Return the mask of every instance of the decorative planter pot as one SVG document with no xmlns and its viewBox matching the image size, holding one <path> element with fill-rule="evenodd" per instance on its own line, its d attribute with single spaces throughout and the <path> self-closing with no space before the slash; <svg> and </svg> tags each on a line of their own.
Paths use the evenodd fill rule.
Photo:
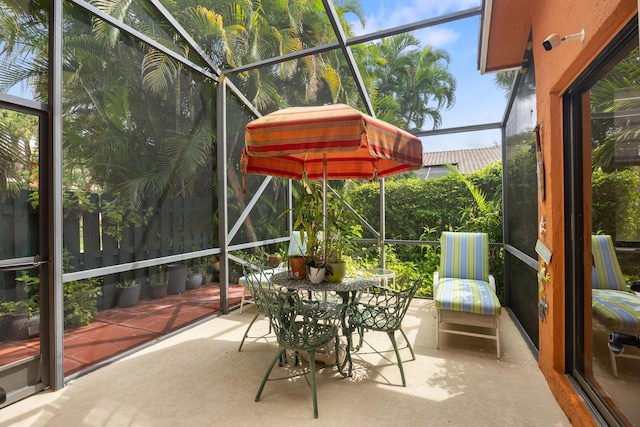
<svg viewBox="0 0 640 427">
<path fill-rule="evenodd" d="M 339 262 L 331 262 L 327 263 L 327 268 L 326 279 L 331 282 L 341 282 L 346 275 L 346 270 L 347 264 L 343 261 Z"/>
<path fill-rule="evenodd" d="M 277 268 L 282 260 L 282 259 L 280 256 L 276 255 L 269 255 L 269 264 L 271 268 Z"/>
<path fill-rule="evenodd" d="M 118 287 L 118 307 L 124 308 L 125 307 L 130 307 L 135 305 L 139 302 L 141 286 L 138 283 L 136 286 L 128 287 Z"/>
<path fill-rule="evenodd" d="M 309 267 L 308 278 L 312 283 L 316 284 L 320 283 L 325 280 L 326 269 L 325 267 L 319 268 L 313 267 Z"/>
<path fill-rule="evenodd" d="M 187 268 L 184 264 L 171 264 L 167 266 L 168 276 L 168 284 L 169 282 L 168 291 L 169 294 L 177 294 L 185 292 L 186 288 Z"/>
<path fill-rule="evenodd" d="M 203 280 L 203 276 L 201 273 L 197 272 L 192 272 L 187 275 L 186 289 L 191 290 L 199 288 L 202 284 Z"/>
<path fill-rule="evenodd" d="M 289 268 L 291 272 L 291 276 L 295 279 L 302 280 L 306 279 L 306 271 L 305 258 L 300 256 L 301 257 L 289 257 Z"/>
<path fill-rule="evenodd" d="M 39 312 L 34 312 L 28 319 L 25 313 L 14 314 L 9 317 L 10 323 L 11 335 L 14 339 L 21 340 L 25 340 L 31 337 L 38 336 L 40 331 L 40 317 Z"/>
<path fill-rule="evenodd" d="M 167 294 L 168 287 L 168 283 L 155 283 L 157 284 L 152 284 L 149 286 L 150 294 L 151 298 L 155 299 L 159 299 L 165 297 Z"/>
</svg>

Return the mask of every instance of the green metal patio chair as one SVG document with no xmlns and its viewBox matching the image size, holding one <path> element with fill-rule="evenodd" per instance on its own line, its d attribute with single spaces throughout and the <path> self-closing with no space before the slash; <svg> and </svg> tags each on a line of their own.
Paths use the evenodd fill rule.
<svg viewBox="0 0 640 427">
<path fill-rule="evenodd" d="M 263 302 L 259 297 L 256 289 L 262 287 L 270 288 L 272 286 L 270 274 L 265 274 L 263 267 L 255 264 L 248 264 L 243 265 L 244 275 L 243 279 L 245 288 L 249 292 L 256 307 L 256 313 L 246 329 L 238 349 L 240 352 L 248 335 L 249 331 L 260 315 L 269 315 Z M 269 328 L 269 334 L 271 331 L 271 325 Z"/>
<path fill-rule="evenodd" d="M 394 289 L 383 286 L 374 286 L 360 296 L 360 300 L 353 306 L 349 316 L 350 333 L 357 329 L 360 337 L 357 349 L 363 346 L 365 331 L 375 331 L 386 332 L 393 346 L 402 381 L 402 386 L 407 387 L 401 358 L 399 350 L 406 348 L 410 349 L 412 360 L 415 360 L 415 355 L 408 339 L 402 328 L 402 323 L 411 301 L 422 282 L 422 278 L 418 278 L 413 284 L 404 289 Z M 395 336 L 395 331 L 400 331 L 407 345 L 399 349 Z M 385 351 L 378 351 L 368 344 L 375 352 L 391 362 L 392 361 L 384 356 Z"/>
<path fill-rule="evenodd" d="M 339 345 L 338 333 L 344 306 L 331 304 L 323 304 L 319 302 L 302 299 L 299 293 L 273 289 L 257 287 L 257 298 L 262 301 L 267 312 L 278 343 L 278 349 L 267 369 L 256 395 L 255 402 L 259 401 L 266 382 L 280 379 L 298 377 L 303 375 L 310 374 L 310 384 L 312 391 L 314 417 L 318 418 L 318 411 L 316 389 L 316 372 L 315 353 L 317 348 L 326 345 L 331 342 L 335 342 L 335 350 L 338 355 Z M 278 360 L 282 360 L 288 349 L 298 352 L 306 352 L 309 363 L 308 369 L 285 377 L 269 378 L 273 368 Z M 296 357 L 296 363 L 300 360 Z"/>
<path fill-rule="evenodd" d="M 287 271 L 287 265 L 282 264 L 273 268 L 261 268 L 263 274 L 259 276 L 253 275 L 251 281 L 247 280 L 246 275 L 239 279 L 239 284 L 245 287 L 241 300 L 240 307 L 240 313 L 242 313 L 244 304 L 253 303 L 253 295 L 250 288 L 260 283 L 264 286 L 270 284 L 270 276 L 277 273 Z M 287 254 L 288 257 L 305 255 L 306 247 L 306 235 L 299 231 L 292 231 Z M 247 296 L 252 296 L 251 300 L 246 299 Z"/>
</svg>

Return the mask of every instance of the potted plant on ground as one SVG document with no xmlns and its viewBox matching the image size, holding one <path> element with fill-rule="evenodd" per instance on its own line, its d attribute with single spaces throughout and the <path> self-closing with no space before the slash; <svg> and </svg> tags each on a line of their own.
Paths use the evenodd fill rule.
<svg viewBox="0 0 640 427">
<path fill-rule="evenodd" d="M 187 266 L 180 263 L 170 264 L 167 266 L 168 276 L 168 294 L 179 294 L 185 292 L 186 288 L 187 276 Z"/>
<path fill-rule="evenodd" d="M 93 317 L 98 314 L 97 303 L 97 297 L 103 294 L 100 285 L 100 279 L 95 278 L 91 278 L 84 281 L 72 281 L 63 283 L 63 291 L 64 322 L 65 326 L 70 328 L 88 325 Z"/>
<path fill-rule="evenodd" d="M 155 274 L 151 274 L 150 279 L 149 287 L 150 293 L 151 298 L 158 299 L 162 298 L 167 295 L 168 285 L 168 280 L 166 270 L 163 266 L 159 266 Z"/>
<path fill-rule="evenodd" d="M 139 283 L 135 280 L 129 281 L 124 279 L 124 282 L 117 283 L 118 293 L 118 307 L 124 308 L 125 307 L 130 307 L 135 305 L 139 302 L 140 296 L 140 291 L 141 287 Z"/>
<path fill-rule="evenodd" d="M 194 259 L 189 261 L 189 270 L 187 276 L 186 289 L 189 290 L 197 289 L 202 285 L 204 276 L 205 268 L 201 264 L 200 259 Z"/>
<path fill-rule="evenodd" d="M 37 296 L 33 296 L 25 300 L 15 301 L 7 301 L 0 303 L 0 318 L 9 325 L 2 327 L 8 329 L 10 337 L 19 340 L 25 340 L 31 337 L 38 336 L 40 327 L 39 304 Z"/>
</svg>

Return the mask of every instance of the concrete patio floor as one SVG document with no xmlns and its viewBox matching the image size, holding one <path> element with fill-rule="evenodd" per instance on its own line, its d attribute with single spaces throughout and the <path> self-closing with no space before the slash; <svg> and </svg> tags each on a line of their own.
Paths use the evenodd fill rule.
<svg viewBox="0 0 640 427">
<path fill-rule="evenodd" d="M 342 425 L 359 426 L 569 426 L 569 421 L 553 397 L 527 345 L 505 309 L 501 318 L 502 359 L 495 360 L 495 342 L 476 338 L 448 335 L 442 337 L 440 349 L 435 348 L 433 301 L 426 299 L 414 299 L 403 324 L 416 354 L 416 361 L 411 361 L 408 349 L 402 351 L 408 387 L 401 387 L 399 369 L 374 354 L 354 355 L 354 377 L 343 379 L 334 367 L 325 368 L 318 375 L 318 395 L 319 419 L 313 419 L 311 391 L 304 378 L 267 382 L 260 402 L 255 402 L 255 394 L 268 364 L 276 350 L 275 339 L 268 335 L 268 322 L 263 318 L 256 322 L 242 351 L 237 351 L 242 334 L 255 313 L 254 305 L 246 306 L 242 314 L 237 310 L 228 315 L 209 320 L 75 380 L 61 390 L 43 392 L 0 410 L 0 425 L 23 426 L 271 426 Z M 365 338 L 379 349 L 392 348 L 385 333 L 368 333 Z M 287 368 L 275 367 L 273 375 L 284 374 Z"/>
</svg>

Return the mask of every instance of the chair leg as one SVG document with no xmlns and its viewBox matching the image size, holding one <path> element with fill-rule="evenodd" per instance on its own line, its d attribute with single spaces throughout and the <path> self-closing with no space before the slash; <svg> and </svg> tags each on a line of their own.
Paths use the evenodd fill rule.
<svg viewBox="0 0 640 427">
<path fill-rule="evenodd" d="M 245 297 L 247 290 L 247 288 L 245 288 L 244 287 L 242 296 L 241 301 L 240 313 L 242 314 L 243 310 L 244 300 L 245 302 Z"/>
<path fill-rule="evenodd" d="M 245 340 L 248 335 L 249 331 L 256 320 L 260 314 L 258 311 L 248 326 L 244 334 L 238 349 L 239 353 L 240 352 L 243 346 L 243 344 Z"/>
<path fill-rule="evenodd" d="M 500 333 L 499 320 L 499 316 L 495 316 L 496 328 L 495 327 L 496 335 L 497 354 L 497 358 L 500 359 L 501 354 L 500 341 Z"/>
<path fill-rule="evenodd" d="M 311 376 L 311 380 L 312 396 L 313 402 L 314 418 L 318 418 L 318 408 L 317 404 L 316 385 L 316 381 L 315 358 L 315 350 L 308 350 L 307 352 L 309 360 L 309 367 Z"/>
<path fill-rule="evenodd" d="M 267 381 L 272 370 L 276 362 L 281 359 L 282 354 L 285 350 L 286 347 L 280 346 L 278 351 L 272 360 L 264 376 L 260 386 L 256 395 L 255 401 L 258 402 L 260 399 L 261 394 Z"/>
<path fill-rule="evenodd" d="M 413 360 L 415 360 L 415 355 L 411 345 L 405 333 L 401 327 L 400 329 L 399 329 L 403 336 L 411 353 L 412 359 Z"/>
<path fill-rule="evenodd" d="M 610 361 L 611 365 L 612 373 L 614 377 L 618 377 L 617 365 L 616 356 L 609 348 L 606 349 L 608 350 L 610 357 Z M 611 330 L 607 336 L 611 337 Z M 610 342 L 610 337 L 608 341 Z"/>
<path fill-rule="evenodd" d="M 439 349 L 439 331 L 440 325 L 441 319 L 440 321 L 441 313 L 439 309 L 436 309 L 436 349 Z"/>
<path fill-rule="evenodd" d="M 397 363 L 399 367 L 401 376 L 402 382 L 403 387 L 406 387 L 406 382 L 403 367 L 402 362 L 397 344 L 395 338 L 395 336 L 394 331 L 388 331 L 387 334 L 389 337 L 393 345 L 397 360 Z"/>
</svg>

